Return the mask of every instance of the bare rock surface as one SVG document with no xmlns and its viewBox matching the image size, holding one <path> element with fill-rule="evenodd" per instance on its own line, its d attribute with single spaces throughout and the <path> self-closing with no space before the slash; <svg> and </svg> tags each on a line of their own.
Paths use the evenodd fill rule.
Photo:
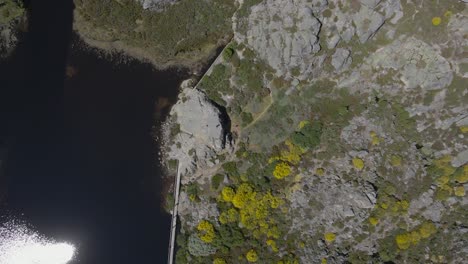
<svg viewBox="0 0 468 264">
<path fill-rule="evenodd" d="M 405 84 L 407 89 L 413 89 L 420 85 L 423 89 L 432 90 L 440 89 L 449 85 L 453 78 L 453 74 L 450 65 L 445 58 L 440 55 L 436 50 L 423 41 L 410 37 L 411 38 L 398 40 L 392 44 L 376 52 L 371 58 L 372 65 L 383 68 L 391 68 L 397 70 L 401 70 L 401 81 Z"/>
<path fill-rule="evenodd" d="M 248 19 L 249 27 L 245 35 L 238 34 L 236 37 L 241 40 L 246 40 L 246 42 L 254 51 L 258 53 L 259 58 L 265 60 L 280 76 L 287 75 L 294 68 L 298 68 L 305 75 L 312 70 L 308 68 L 314 56 L 320 49 L 318 34 L 321 27 L 321 23 L 314 15 L 314 6 L 312 2 L 296 0 L 279 1 L 271 0 L 267 0 L 253 7 L 250 15 Z"/>
<path fill-rule="evenodd" d="M 180 100 L 172 109 L 170 115 L 174 117 L 174 123 L 170 125 L 177 127 L 179 131 L 173 140 L 173 144 L 170 145 L 167 154 L 169 159 L 175 159 L 179 161 L 179 168 L 183 174 L 193 173 L 196 169 L 213 166 L 212 160 L 216 159 L 216 156 L 224 151 L 225 149 L 230 147 L 229 136 L 229 122 L 216 105 L 207 98 L 206 94 L 197 89 L 191 88 L 185 88 L 179 95 Z"/>
<path fill-rule="evenodd" d="M 335 52 L 332 57 L 332 61 L 331 62 L 336 72 L 340 72 L 347 69 L 350 65 L 352 62 L 351 53 L 349 50 L 341 48 L 337 48 Z"/>
</svg>

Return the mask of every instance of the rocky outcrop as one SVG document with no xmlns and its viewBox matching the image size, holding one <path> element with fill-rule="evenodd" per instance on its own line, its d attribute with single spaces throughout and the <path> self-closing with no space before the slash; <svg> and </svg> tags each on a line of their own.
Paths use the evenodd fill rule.
<svg viewBox="0 0 468 264">
<path fill-rule="evenodd" d="M 383 15 L 365 5 L 362 5 L 359 11 L 353 18 L 354 23 L 356 26 L 356 33 L 359 38 L 360 42 L 363 43 L 367 42 L 377 31 L 384 23 L 385 19 Z"/>
<path fill-rule="evenodd" d="M 341 6 L 342 8 L 332 10 L 329 16 L 322 17 L 323 31 L 326 45 L 330 49 L 335 48 L 339 43 L 343 41 L 347 43 L 351 41 L 352 37 L 356 35 L 361 43 L 363 44 L 370 40 L 387 21 L 394 25 L 403 15 L 402 8 L 399 0 L 368 0 L 352 1 L 336 0 L 331 2 L 336 6 Z"/>
<path fill-rule="evenodd" d="M 310 66 L 315 54 L 320 50 L 319 40 L 318 35 L 320 31 L 321 25 L 320 21 L 314 16 L 314 9 L 320 9 L 320 6 L 326 6 L 326 1 L 313 1 L 309 2 L 303 1 L 279 1 L 270 0 L 264 1 L 260 4 L 252 7 L 251 13 L 248 19 L 248 29 L 245 35 L 241 34 L 236 35 L 240 43 L 243 40 L 265 61 L 276 71 L 279 76 L 288 75 L 292 69 L 299 69 L 303 76 L 311 72 Z"/>
<path fill-rule="evenodd" d="M 446 87 L 451 83 L 453 76 L 450 65 L 446 59 L 440 55 L 436 50 L 426 43 L 415 38 L 401 39 L 375 53 L 371 58 L 371 62 L 374 67 L 389 68 L 401 71 L 401 80 L 405 85 L 407 89 L 413 89 L 419 86 L 424 89 L 431 90 L 436 90 Z"/>
<path fill-rule="evenodd" d="M 183 174 L 190 174 L 194 172 L 198 169 L 210 167 L 218 163 L 217 156 L 231 148 L 230 135 L 230 122 L 228 117 L 219 107 L 209 100 L 205 93 L 195 88 L 186 87 L 180 94 L 178 102 L 171 110 L 172 123 L 168 125 L 177 131 L 172 139 L 166 140 L 167 143 L 172 142 L 168 149 L 167 155 L 169 159 L 175 159 L 179 161 L 179 168 Z M 183 181 L 190 180 L 187 176 Z"/>
</svg>

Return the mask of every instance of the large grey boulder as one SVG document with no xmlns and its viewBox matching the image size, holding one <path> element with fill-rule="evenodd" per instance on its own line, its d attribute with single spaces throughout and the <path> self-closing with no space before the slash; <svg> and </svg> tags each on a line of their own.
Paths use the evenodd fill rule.
<svg viewBox="0 0 468 264">
<path fill-rule="evenodd" d="M 171 109 L 171 116 L 175 118 L 173 126 L 178 126 L 180 131 L 173 140 L 174 144 L 169 147 L 168 158 L 179 160 L 179 168 L 183 174 L 189 174 L 195 172 L 196 169 L 214 166 L 217 155 L 221 154 L 226 148 L 230 148 L 229 135 L 229 121 L 227 116 L 207 97 L 205 93 L 197 89 L 190 88 L 186 88 L 180 93 L 178 103 Z"/>
</svg>

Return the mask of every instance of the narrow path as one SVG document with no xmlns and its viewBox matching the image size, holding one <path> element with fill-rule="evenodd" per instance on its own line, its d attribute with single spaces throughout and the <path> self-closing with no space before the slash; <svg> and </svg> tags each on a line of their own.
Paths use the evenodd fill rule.
<svg viewBox="0 0 468 264">
<path fill-rule="evenodd" d="M 168 264 L 173 264 L 174 253 L 175 249 L 175 243 L 177 224 L 178 207 L 179 203 L 179 197 L 180 185 L 181 177 L 179 163 L 178 161 L 177 171 L 177 175 L 175 184 L 174 189 L 174 199 L 175 197 L 174 207 L 172 211 L 171 229 L 169 246 L 168 251 Z"/>
<path fill-rule="evenodd" d="M 175 182 L 174 191 L 174 196 L 175 200 L 174 203 L 174 207 L 172 211 L 171 229 L 170 238 L 168 252 L 168 264 L 173 264 L 174 262 L 175 241 L 176 237 L 177 225 L 178 207 L 179 203 L 179 197 L 181 177 L 180 172 L 180 163 L 178 160 L 177 173 L 177 177 Z M 204 76 L 210 73 L 212 69 L 222 57 L 222 55 L 231 42 L 232 38 L 227 45 L 222 49 L 220 53 L 207 70 L 199 80 L 193 88 L 196 89 L 201 82 Z"/>
<path fill-rule="evenodd" d="M 265 107 L 263 111 L 258 115 L 257 116 L 253 121 L 243 128 L 241 129 L 241 133 L 253 125 L 265 115 L 273 104 L 274 102 L 273 98 L 270 94 L 270 102 L 267 107 Z"/>
</svg>

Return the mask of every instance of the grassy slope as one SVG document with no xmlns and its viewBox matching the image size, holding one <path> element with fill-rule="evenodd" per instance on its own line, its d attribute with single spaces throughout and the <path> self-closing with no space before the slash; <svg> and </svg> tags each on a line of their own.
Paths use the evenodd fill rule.
<svg viewBox="0 0 468 264">
<path fill-rule="evenodd" d="M 157 66 L 162 67 L 176 64 L 190 66 L 209 57 L 223 39 L 231 35 L 231 17 L 235 9 L 233 2 L 226 0 L 199 1 L 195 0 L 183 0 L 178 3 L 167 8 L 164 12 L 158 13 L 142 9 L 139 3 L 133 0 L 109 0 L 105 1 L 97 0 L 76 0 L 75 21 L 74 26 L 78 33 L 91 45 L 110 50 L 114 49 L 125 52 L 132 56 L 148 60 Z"/>
</svg>

